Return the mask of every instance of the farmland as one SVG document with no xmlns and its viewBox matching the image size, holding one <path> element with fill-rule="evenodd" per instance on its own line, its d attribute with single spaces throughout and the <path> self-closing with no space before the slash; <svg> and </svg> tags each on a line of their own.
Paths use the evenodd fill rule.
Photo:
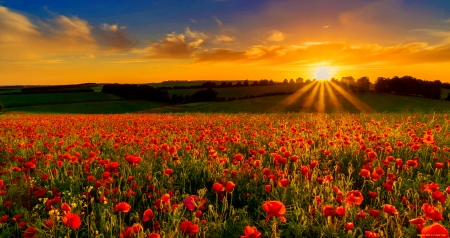
<svg viewBox="0 0 450 238">
<path fill-rule="evenodd" d="M 244 114 L 197 114 L 175 115 L 168 114 L 86 115 L 6 115 L 0 116 L 0 181 L 1 225 L 0 236 L 29 237 L 120 237 L 239 237 L 255 237 L 259 234 L 266 237 L 414 237 L 418 234 L 446 234 L 445 227 L 449 227 L 449 210 L 450 176 L 449 164 L 450 146 L 449 119 L 447 114 L 382 114 L 378 113 L 364 114 Z"/>
</svg>

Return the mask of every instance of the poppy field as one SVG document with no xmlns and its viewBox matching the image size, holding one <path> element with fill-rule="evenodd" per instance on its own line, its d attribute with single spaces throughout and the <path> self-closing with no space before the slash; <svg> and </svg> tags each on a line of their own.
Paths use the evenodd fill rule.
<svg viewBox="0 0 450 238">
<path fill-rule="evenodd" d="M 72 115 L 17 115 L 9 114 L 0 116 L 0 237 L 243 237 L 447 237 L 450 224 L 450 128 L 450 118 L 445 114 L 178 114 Z"/>
</svg>

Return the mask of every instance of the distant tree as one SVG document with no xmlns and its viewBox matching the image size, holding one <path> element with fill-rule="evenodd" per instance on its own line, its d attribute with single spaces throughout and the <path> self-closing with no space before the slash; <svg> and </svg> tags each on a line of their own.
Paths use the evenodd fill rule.
<svg viewBox="0 0 450 238">
<path fill-rule="evenodd" d="M 227 87 L 227 83 L 226 82 L 222 82 L 220 85 L 220 87 Z"/>
<path fill-rule="evenodd" d="M 284 79 L 283 82 L 283 84 L 288 84 L 288 80 L 286 79 Z"/>
<path fill-rule="evenodd" d="M 357 90 L 359 91 L 366 92 L 364 91 L 369 91 L 370 85 L 370 81 L 368 77 L 365 76 L 360 78 L 356 81 Z"/>
<path fill-rule="evenodd" d="M 247 78 L 244 82 L 243 86 L 249 86 L 249 82 Z"/>
<path fill-rule="evenodd" d="M 191 101 L 194 102 L 212 101 L 216 101 L 218 93 L 214 90 L 210 88 L 207 88 L 209 89 L 199 91 L 191 95 Z"/>
<path fill-rule="evenodd" d="M 239 80 L 235 86 L 236 87 L 242 87 L 243 85 Z"/>
<path fill-rule="evenodd" d="M 259 81 L 259 85 L 262 86 L 268 86 L 269 85 L 269 81 L 266 79 L 262 79 Z"/>
<path fill-rule="evenodd" d="M 289 84 L 295 84 L 295 81 L 292 79 L 290 79 L 289 82 Z"/>
<path fill-rule="evenodd" d="M 307 84 L 311 82 L 310 78 L 309 80 L 308 78 L 305 82 L 305 84 Z"/>
<path fill-rule="evenodd" d="M 378 77 L 374 85 L 375 86 L 375 90 L 376 92 L 385 93 L 389 93 L 391 91 L 389 87 L 389 82 L 388 82 L 390 79 L 382 77 Z"/>
<path fill-rule="evenodd" d="M 232 87 L 232 82 L 228 82 L 227 87 Z"/>
<path fill-rule="evenodd" d="M 0 103 L 0 112 L 4 109 L 4 105 Z"/>
<path fill-rule="evenodd" d="M 259 86 L 259 82 L 257 81 L 255 81 L 250 85 L 255 86 Z"/>
<path fill-rule="evenodd" d="M 178 104 L 183 102 L 184 98 L 182 95 L 180 95 L 174 94 L 173 96 L 172 94 L 171 103 L 174 104 Z"/>
<path fill-rule="evenodd" d="M 268 85 L 275 85 L 275 83 L 271 78 L 268 82 Z"/>
<path fill-rule="evenodd" d="M 192 101 L 191 100 L 190 95 L 185 95 L 184 99 L 184 103 L 188 103 Z"/>
<path fill-rule="evenodd" d="M 297 84 L 302 83 L 304 82 L 303 78 L 300 77 L 296 79 L 296 82 Z"/>
</svg>

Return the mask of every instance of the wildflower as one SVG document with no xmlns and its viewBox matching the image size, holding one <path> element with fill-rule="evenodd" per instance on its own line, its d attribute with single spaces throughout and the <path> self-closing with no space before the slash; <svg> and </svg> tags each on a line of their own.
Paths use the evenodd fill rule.
<svg viewBox="0 0 450 238">
<path fill-rule="evenodd" d="M 447 229 L 445 227 L 438 223 L 434 223 L 430 225 L 425 227 L 421 230 L 421 233 L 422 237 L 449 237 L 449 233 Z"/>
<path fill-rule="evenodd" d="M 329 216 L 333 216 L 335 212 L 335 210 L 332 206 L 326 205 L 322 208 L 323 210 L 323 212 L 324 216 L 328 217 Z"/>
<path fill-rule="evenodd" d="M 114 207 L 114 211 L 117 212 L 117 211 L 125 213 L 128 213 L 130 211 L 131 207 L 131 205 L 125 202 L 121 202 L 119 203 Z"/>
<path fill-rule="evenodd" d="M 386 213 L 391 214 L 391 215 L 398 214 L 398 212 L 395 207 L 395 206 L 387 204 L 386 203 L 383 207 L 383 211 Z"/>
<path fill-rule="evenodd" d="M 354 227 L 354 223 L 352 222 L 348 222 L 350 223 L 346 223 L 345 228 L 346 231 L 352 230 Z"/>
<path fill-rule="evenodd" d="M 197 233 L 198 229 L 198 226 L 190 221 L 183 221 L 180 225 L 180 230 L 185 233 L 192 234 Z"/>
<path fill-rule="evenodd" d="M 217 193 L 223 191 L 224 191 L 224 186 L 222 184 L 218 183 L 214 183 L 212 189 L 213 187 L 213 190 Z"/>
<path fill-rule="evenodd" d="M 246 226 L 244 228 L 244 236 L 240 236 L 240 238 L 260 238 L 261 236 L 261 232 L 258 231 L 256 227 Z"/>
<path fill-rule="evenodd" d="M 233 192 L 236 185 L 231 181 L 228 181 L 225 187 L 226 187 L 226 192 L 230 193 Z"/>
<path fill-rule="evenodd" d="M 266 222 L 273 216 L 278 216 L 282 222 L 286 222 L 286 218 L 282 215 L 284 215 L 286 211 L 284 204 L 278 201 L 266 201 L 262 206 L 265 212 L 269 214 L 268 215 L 266 218 Z"/>
<path fill-rule="evenodd" d="M 346 198 L 346 202 L 349 206 L 353 206 L 354 204 L 359 205 L 363 202 L 364 198 L 361 193 L 360 191 L 356 190 L 352 190 L 348 192 L 347 191 Z"/>
<path fill-rule="evenodd" d="M 24 238 L 34 238 L 34 237 L 37 232 L 36 228 L 32 227 L 28 227 L 24 232 Z"/>
<path fill-rule="evenodd" d="M 365 231 L 366 238 L 378 238 L 378 234 L 374 232 L 369 231 Z"/>
<path fill-rule="evenodd" d="M 438 211 L 434 206 L 427 203 L 424 203 L 422 207 L 422 211 L 424 212 L 426 218 L 435 222 L 442 220 L 444 220 L 443 216 L 442 216 L 441 212 Z"/>
<path fill-rule="evenodd" d="M 346 212 L 346 210 L 344 206 L 340 206 L 336 208 L 335 212 L 338 216 L 342 217 L 345 216 Z"/>
<path fill-rule="evenodd" d="M 62 217 L 62 220 L 65 226 L 66 226 L 73 229 L 78 229 L 81 225 L 81 221 L 80 217 L 76 214 L 69 212 Z"/>
<path fill-rule="evenodd" d="M 144 222 L 146 222 L 153 219 L 154 218 L 154 214 L 152 210 L 150 209 L 146 209 L 148 210 L 144 211 L 143 216 L 143 218 L 142 218 Z"/>
</svg>

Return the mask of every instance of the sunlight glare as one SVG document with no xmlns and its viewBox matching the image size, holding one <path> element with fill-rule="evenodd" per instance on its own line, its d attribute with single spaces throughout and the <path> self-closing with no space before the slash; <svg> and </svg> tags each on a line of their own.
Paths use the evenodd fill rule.
<svg viewBox="0 0 450 238">
<path fill-rule="evenodd" d="M 330 79 L 330 71 L 329 67 L 320 67 L 316 69 L 316 71 L 315 76 L 317 80 L 326 80 Z"/>
</svg>

